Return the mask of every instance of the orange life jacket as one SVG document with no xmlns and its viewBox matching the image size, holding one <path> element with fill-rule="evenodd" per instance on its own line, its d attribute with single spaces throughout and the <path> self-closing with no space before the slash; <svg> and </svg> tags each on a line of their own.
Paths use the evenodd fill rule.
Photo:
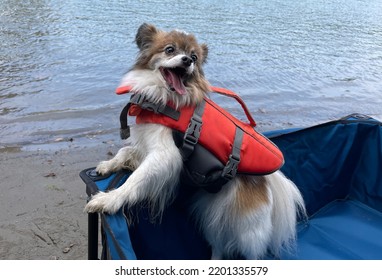
<svg viewBox="0 0 382 280">
<path fill-rule="evenodd" d="M 181 149 L 187 159 L 194 151 L 195 146 L 199 144 L 211 153 L 221 162 L 224 167 L 221 175 L 227 179 L 232 179 L 237 173 L 242 174 L 263 175 L 272 173 L 281 168 L 284 162 L 283 154 L 274 143 L 253 128 L 256 124 L 244 103 L 239 96 L 228 90 L 211 86 L 212 91 L 233 97 L 241 104 L 247 116 L 249 123 L 243 122 L 239 120 L 208 98 L 204 98 L 204 102 L 197 106 L 182 107 L 178 112 L 170 103 L 162 107 L 142 99 L 138 92 L 132 96 L 131 103 L 128 109 L 129 115 L 136 116 L 136 124 L 151 123 L 155 123 L 167 126 L 180 133 L 184 134 Z M 122 94 L 130 91 L 131 87 L 122 87 L 117 89 L 117 94 Z M 127 117 L 125 112 L 121 112 L 121 121 Z"/>
</svg>

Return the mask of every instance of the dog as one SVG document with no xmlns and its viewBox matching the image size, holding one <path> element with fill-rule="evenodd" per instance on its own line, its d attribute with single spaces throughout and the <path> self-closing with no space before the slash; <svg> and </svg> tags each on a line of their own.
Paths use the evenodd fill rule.
<svg viewBox="0 0 382 280">
<path fill-rule="evenodd" d="M 231 180 L 217 193 L 210 193 L 201 189 L 192 199 L 190 211 L 197 222 L 204 236 L 211 246 L 213 259 L 229 259 L 239 255 L 247 259 L 262 259 L 270 252 L 277 257 L 283 248 L 291 247 L 296 237 L 296 225 L 299 213 L 305 214 L 304 201 L 297 187 L 279 171 L 263 176 L 237 175 Z M 166 104 L 170 102 L 177 108 L 198 105 L 210 90 L 210 86 L 205 77 L 202 67 L 208 57 L 208 48 L 206 44 L 199 44 L 194 35 L 178 30 L 168 32 L 161 30 L 150 24 L 145 23 L 139 27 L 135 40 L 139 50 L 136 62 L 123 78 L 121 84 L 130 86 L 132 92 L 138 93 L 155 104 Z M 101 192 L 93 196 L 86 206 L 84 211 L 115 213 L 125 205 L 133 205 L 146 200 L 157 215 L 161 215 L 168 204 L 174 199 L 183 165 L 182 156 L 174 141 L 171 128 L 155 123 L 136 124 L 132 129 L 128 145 L 120 149 L 113 159 L 100 162 L 96 169 L 98 173 L 105 174 L 127 168 L 135 170 L 121 187 L 106 193 Z"/>
</svg>

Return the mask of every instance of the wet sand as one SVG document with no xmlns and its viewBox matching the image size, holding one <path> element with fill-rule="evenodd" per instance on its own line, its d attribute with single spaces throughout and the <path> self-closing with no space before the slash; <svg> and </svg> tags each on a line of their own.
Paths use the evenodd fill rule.
<svg viewBox="0 0 382 280">
<path fill-rule="evenodd" d="M 41 260 L 60 259 L 87 259 L 87 214 L 82 212 L 86 201 L 85 185 L 78 175 L 81 170 L 94 166 L 101 160 L 108 158 L 113 149 L 107 144 L 102 143 L 97 146 L 89 148 L 69 147 L 56 151 L 29 151 L 25 152 L 11 149 L 3 150 L 0 154 L 0 184 L 1 188 L 0 197 L 0 259 L 14 260 L 25 259 L 37 259 Z"/>
</svg>

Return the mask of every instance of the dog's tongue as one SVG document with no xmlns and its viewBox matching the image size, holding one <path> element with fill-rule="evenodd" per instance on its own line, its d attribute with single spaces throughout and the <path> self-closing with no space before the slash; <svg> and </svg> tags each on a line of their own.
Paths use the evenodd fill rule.
<svg viewBox="0 0 382 280">
<path fill-rule="evenodd" d="M 178 94 L 182 95 L 186 94 L 186 89 L 182 80 L 180 76 L 178 75 L 173 71 L 169 69 L 165 69 L 164 72 L 164 77 L 166 81 Z"/>
</svg>

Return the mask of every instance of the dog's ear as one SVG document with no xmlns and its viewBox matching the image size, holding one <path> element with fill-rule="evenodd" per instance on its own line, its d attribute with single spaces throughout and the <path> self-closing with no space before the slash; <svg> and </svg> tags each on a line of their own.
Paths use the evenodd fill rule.
<svg viewBox="0 0 382 280">
<path fill-rule="evenodd" d="M 201 44 L 200 46 L 202 50 L 202 52 L 203 58 L 202 63 L 205 63 L 207 59 L 208 55 L 208 46 L 205 44 Z"/>
<path fill-rule="evenodd" d="M 138 29 L 136 36 L 136 43 L 139 49 L 141 50 L 145 49 L 148 45 L 150 45 L 153 40 L 154 35 L 158 32 L 157 28 L 153 25 L 145 23 L 143 23 Z"/>
</svg>

